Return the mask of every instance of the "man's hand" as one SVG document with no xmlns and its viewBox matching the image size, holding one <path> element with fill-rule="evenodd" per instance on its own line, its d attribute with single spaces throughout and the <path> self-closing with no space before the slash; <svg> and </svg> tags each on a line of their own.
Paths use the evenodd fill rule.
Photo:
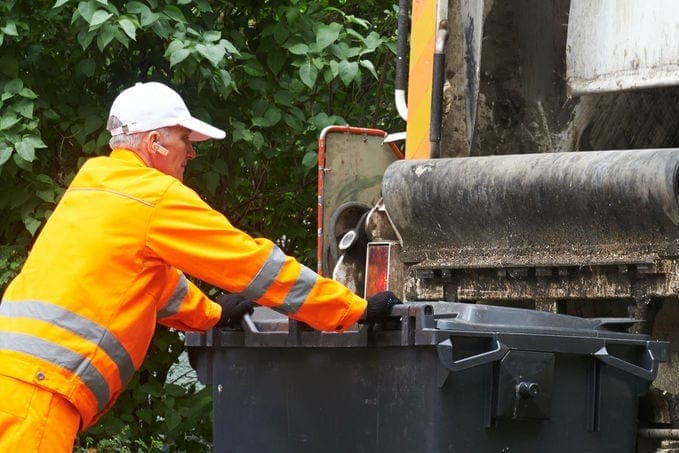
<svg viewBox="0 0 679 453">
<path fill-rule="evenodd" d="M 378 319 L 386 317 L 390 313 L 393 306 L 402 302 L 392 291 L 384 291 L 367 298 L 368 303 L 363 321 L 365 323 L 369 323 L 377 321 Z"/>
<path fill-rule="evenodd" d="M 239 325 L 240 321 L 245 314 L 252 314 L 254 311 L 254 303 L 249 300 L 244 298 L 239 294 L 223 294 L 216 301 L 222 308 L 222 314 L 220 319 L 216 326 L 221 327 L 235 327 Z"/>
</svg>

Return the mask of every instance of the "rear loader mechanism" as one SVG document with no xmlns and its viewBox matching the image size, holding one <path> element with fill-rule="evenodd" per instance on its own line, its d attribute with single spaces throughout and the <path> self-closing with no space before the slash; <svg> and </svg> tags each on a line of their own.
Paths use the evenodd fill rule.
<svg viewBox="0 0 679 453">
<path fill-rule="evenodd" d="M 381 184 L 368 193 L 340 178 L 342 159 L 334 158 L 332 146 L 327 146 L 318 170 L 338 188 L 352 188 L 362 193 L 360 213 L 337 215 L 336 192 L 319 190 L 319 250 L 336 249 L 336 258 L 319 257 L 319 269 L 367 296 L 388 288 L 409 302 L 441 301 L 519 307 L 585 317 L 626 317 L 634 321 L 628 331 L 670 341 L 679 335 L 679 209 L 679 64 L 679 40 L 667 39 L 679 17 L 679 7 L 673 2 L 630 2 L 623 5 L 597 1 L 567 0 L 508 2 L 462 0 L 458 2 L 413 2 L 407 106 L 403 104 L 405 81 L 398 79 L 397 104 L 407 126 L 403 160 L 394 152 L 389 159 L 363 167 L 363 179 L 380 176 Z M 639 451 L 653 451 L 651 445 L 670 447 L 679 437 L 673 427 L 679 423 L 679 374 L 672 364 L 662 363 L 645 407 Z M 359 143 L 362 138 L 348 129 L 325 135 L 338 142 Z M 376 143 L 360 152 L 388 155 L 394 143 Z M 338 226 L 328 235 L 330 217 Z M 404 59 L 400 52 L 398 62 L 402 75 Z M 358 201 L 350 196 L 341 203 Z"/>
</svg>

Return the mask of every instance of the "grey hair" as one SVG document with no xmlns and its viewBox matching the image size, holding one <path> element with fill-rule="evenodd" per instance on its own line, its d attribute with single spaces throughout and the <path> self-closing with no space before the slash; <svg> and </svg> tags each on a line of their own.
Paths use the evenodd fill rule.
<svg viewBox="0 0 679 453">
<path fill-rule="evenodd" d="M 141 145 L 142 138 L 142 134 L 130 134 L 120 133 L 122 134 L 113 135 L 109 141 L 109 146 L 111 149 L 120 148 L 125 148 L 135 150 Z M 117 117 L 113 115 L 109 117 L 107 124 L 107 128 L 109 131 L 123 126 L 123 123 Z"/>
<path fill-rule="evenodd" d="M 142 144 L 143 136 L 146 131 L 142 132 L 129 134 L 124 133 L 112 136 L 109 141 L 109 146 L 111 149 L 120 148 L 124 148 L 134 150 L 138 150 Z M 107 128 L 109 131 L 123 126 L 122 121 L 113 115 L 109 117 L 107 124 Z M 166 136 L 167 132 L 166 128 L 159 128 L 158 131 L 164 138 Z"/>
</svg>

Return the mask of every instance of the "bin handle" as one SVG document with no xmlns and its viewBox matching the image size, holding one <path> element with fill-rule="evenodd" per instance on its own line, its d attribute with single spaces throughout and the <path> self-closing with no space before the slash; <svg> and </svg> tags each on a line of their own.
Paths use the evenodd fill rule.
<svg viewBox="0 0 679 453">
<path fill-rule="evenodd" d="M 509 348 L 500 341 L 495 338 L 495 344 L 492 350 L 458 360 L 452 360 L 453 345 L 450 338 L 437 344 L 437 354 L 439 359 L 448 370 L 455 372 L 474 367 L 499 360 L 505 355 Z"/>
<path fill-rule="evenodd" d="M 244 331 L 250 333 L 259 333 L 259 331 L 250 314 L 247 313 L 242 316 L 241 321 L 241 325 Z"/>
<path fill-rule="evenodd" d="M 593 354 L 593 355 L 606 364 L 624 371 L 640 378 L 650 381 L 654 380 L 657 375 L 658 369 L 658 362 L 655 358 L 651 349 L 647 349 L 646 353 L 651 364 L 650 368 L 645 368 L 634 364 L 615 356 L 609 354 L 605 345 Z"/>
</svg>

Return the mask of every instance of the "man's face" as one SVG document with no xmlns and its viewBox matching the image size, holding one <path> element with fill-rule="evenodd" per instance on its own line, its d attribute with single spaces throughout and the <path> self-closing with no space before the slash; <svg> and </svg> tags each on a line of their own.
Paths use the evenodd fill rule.
<svg viewBox="0 0 679 453">
<path fill-rule="evenodd" d="M 160 152 L 151 153 L 152 159 L 153 167 L 162 172 L 183 181 L 185 168 L 188 162 L 196 157 L 195 151 L 189 139 L 190 130 L 181 126 L 166 128 L 165 133 L 160 135 L 156 140 L 158 144 L 167 149 L 168 153 L 164 155 Z"/>
</svg>

